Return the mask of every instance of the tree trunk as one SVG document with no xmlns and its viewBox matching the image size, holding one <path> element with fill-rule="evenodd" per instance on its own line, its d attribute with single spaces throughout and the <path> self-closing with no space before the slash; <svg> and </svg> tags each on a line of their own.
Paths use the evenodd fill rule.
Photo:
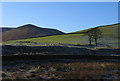
<svg viewBox="0 0 120 81">
<path fill-rule="evenodd" d="M 95 46 L 97 46 L 97 39 L 95 39 Z"/>
<path fill-rule="evenodd" d="M 90 38 L 89 45 L 91 45 L 91 40 Z"/>
</svg>

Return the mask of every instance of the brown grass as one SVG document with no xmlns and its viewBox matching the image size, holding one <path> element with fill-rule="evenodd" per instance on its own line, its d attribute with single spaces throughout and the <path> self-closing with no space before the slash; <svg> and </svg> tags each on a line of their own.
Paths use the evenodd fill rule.
<svg viewBox="0 0 120 81">
<path fill-rule="evenodd" d="M 24 70 L 23 72 L 17 71 L 13 73 L 12 72 L 13 71 L 8 72 L 10 71 L 3 70 L 4 74 L 5 72 L 6 74 L 11 72 L 11 77 L 9 78 L 14 79 L 30 79 L 32 77 L 34 79 L 39 79 L 45 76 L 49 76 L 51 80 L 52 79 L 57 79 L 59 78 L 69 80 L 67 81 L 73 80 L 80 79 L 78 80 L 87 81 L 102 81 L 107 78 L 104 77 L 110 77 L 110 80 L 114 81 L 118 81 L 120 80 L 119 76 L 120 78 L 120 64 L 118 63 L 114 63 L 100 62 L 102 63 L 98 62 L 78 62 L 76 63 L 52 63 L 38 64 L 34 64 L 30 66 L 25 66 Z M 28 69 L 30 69 L 29 71 L 28 73 Z M 112 76 L 113 78 L 113 79 L 111 78 Z M 62 70 L 67 70 L 65 71 Z M 68 70 L 73 70 L 71 71 Z M 5 78 L 4 76 L 3 78 Z M 107 80 L 108 81 L 109 79 Z"/>
</svg>

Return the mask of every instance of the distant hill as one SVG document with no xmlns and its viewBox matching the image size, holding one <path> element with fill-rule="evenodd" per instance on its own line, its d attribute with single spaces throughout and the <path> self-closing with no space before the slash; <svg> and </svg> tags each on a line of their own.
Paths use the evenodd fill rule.
<svg viewBox="0 0 120 81">
<path fill-rule="evenodd" d="M 8 28 L 3 28 L 4 33 L 3 31 L 2 34 L 2 41 L 7 41 L 14 40 L 25 39 L 29 38 L 42 37 L 46 36 L 59 35 L 63 34 L 65 33 L 55 29 L 42 28 L 35 26 L 31 24 L 26 24 L 28 25 L 21 26 L 17 28 L 12 29 Z"/>
<path fill-rule="evenodd" d="M 6 28 L 2 27 L 0 28 L 0 32 L 1 32 L 7 31 L 12 29 L 14 28 L 10 28 L 4 27 Z"/>
</svg>

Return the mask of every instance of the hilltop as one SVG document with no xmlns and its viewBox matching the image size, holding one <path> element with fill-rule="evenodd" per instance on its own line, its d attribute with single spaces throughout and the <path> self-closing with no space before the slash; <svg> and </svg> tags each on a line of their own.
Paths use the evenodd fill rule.
<svg viewBox="0 0 120 81">
<path fill-rule="evenodd" d="M 28 25 L 24 25 L 13 29 L 7 28 L 6 31 L 4 27 L 3 29 L 5 30 L 2 32 L 2 41 L 7 41 L 14 40 L 25 39 L 30 38 L 41 37 L 55 35 L 60 35 L 65 33 L 55 29 L 41 28 L 31 24 L 26 24 Z"/>
</svg>

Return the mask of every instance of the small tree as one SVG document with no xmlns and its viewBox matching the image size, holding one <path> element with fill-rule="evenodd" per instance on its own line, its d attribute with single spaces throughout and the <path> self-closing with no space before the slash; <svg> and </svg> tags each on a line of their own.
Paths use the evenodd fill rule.
<svg viewBox="0 0 120 81">
<path fill-rule="evenodd" d="M 91 45 L 92 41 L 93 34 L 89 32 L 90 33 L 87 33 L 89 41 L 89 45 Z"/>
<path fill-rule="evenodd" d="M 102 31 L 101 33 L 100 29 L 96 28 L 98 29 L 96 29 L 92 32 L 94 33 L 93 36 L 94 41 L 96 46 L 97 46 L 97 43 L 98 39 L 102 37 Z"/>
<path fill-rule="evenodd" d="M 97 46 L 98 39 L 102 37 L 102 32 L 99 30 L 101 29 L 95 28 L 87 32 L 87 34 L 89 38 L 89 45 L 91 45 L 91 42 L 94 41 L 96 46 Z"/>
</svg>

